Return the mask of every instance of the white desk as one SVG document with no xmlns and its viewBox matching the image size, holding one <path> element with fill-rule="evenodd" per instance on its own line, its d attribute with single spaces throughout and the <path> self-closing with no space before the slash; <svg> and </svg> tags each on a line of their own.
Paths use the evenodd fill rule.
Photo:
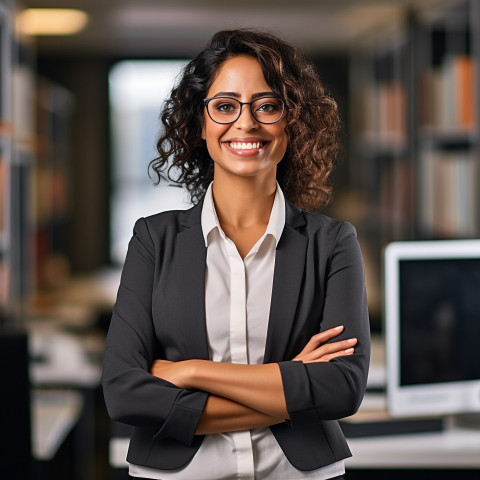
<svg viewBox="0 0 480 480">
<path fill-rule="evenodd" d="M 39 357 L 45 360 L 32 362 L 30 368 L 30 377 L 33 385 L 66 385 L 81 388 L 92 388 L 99 384 L 101 375 L 101 366 L 88 361 L 85 349 L 80 338 L 77 336 L 59 331 L 49 326 L 41 328 L 37 326 L 30 329 L 30 350 L 34 358 Z"/>
<path fill-rule="evenodd" d="M 74 334 L 62 328 L 62 324 L 53 320 L 36 320 L 29 323 L 29 349 L 34 361 L 30 363 L 30 378 L 34 387 L 46 389 L 39 391 L 32 390 L 32 450 L 34 458 L 42 462 L 56 461 L 56 456 L 68 435 L 75 426 L 73 441 L 75 455 L 71 471 L 66 474 L 70 480 L 81 480 L 85 478 L 92 478 L 95 467 L 95 405 L 96 391 L 100 385 L 101 369 L 98 359 L 103 347 L 104 339 L 94 332 L 90 333 Z M 39 468 L 51 468 L 43 465 Z"/>
<path fill-rule="evenodd" d="M 111 467 L 118 468 L 127 468 L 128 466 L 126 459 L 128 448 L 129 443 L 129 439 L 125 438 L 111 438 L 109 445 L 109 462 Z"/>
<path fill-rule="evenodd" d="M 357 438 L 353 438 L 348 440 L 353 456 L 346 461 L 347 468 L 364 469 L 420 468 L 425 469 L 457 468 L 462 469 L 480 469 L 480 430 L 456 429 L 457 428 L 441 432 Z"/>
<path fill-rule="evenodd" d="M 32 436 L 32 451 L 33 455 L 37 460 L 46 461 L 51 460 L 55 455 L 62 443 L 79 420 L 82 411 L 83 403 L 82 394 L 71 390 L 46 390 L 34 389 L 31 394 Z"/>
<path fill-rule="evenodd" d="M 353 456 L 346 460 L 346 468 L 351 469 L 413 469 L 417 468 L 426 469 L 456 468 L 461 469 L 480 469 L 480 430 L 455 429 L 437 433 L 433 433 L 391 436 L 354 438 L 348 440 Z M 109 462 L 112 467 L 118 468 L 127 467 L 126 457 L 128 446 L 128 439 L 122 438 L 113 438 L 110 442 Z"/>
</svg>

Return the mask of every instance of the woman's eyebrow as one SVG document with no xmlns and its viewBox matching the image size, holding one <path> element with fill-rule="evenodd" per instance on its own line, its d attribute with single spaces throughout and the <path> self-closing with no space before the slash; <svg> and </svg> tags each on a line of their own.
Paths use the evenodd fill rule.
<svg viewBox="0 0 480 480">
<path fill-rule="evenodd" d="M 252 97 L 250 98 L 254 99 L 264 97 L 275 96 L 275 94 L 271 91 L 266 91 L 268 92 L 263 92 L 252 94 Z"/>
<path fill-rule="evenodd" d="M 215 94 L 214 97 L 228 97 L 241 98 L 241 96 L 239 93 L 233 92 L 219 92 Z"/>
<path fill-rule="evenodd" d="M 239 99 L 241 96 L 239 93 L 235 92 L 219 92 L 214 95 L 214 97 L 231 97 Z M 266 92 L 261 92 L 252 94 L 251 98 L 254 99 L 269 96 L 274 96 L 274 94 L 271 90 Z"/>
</svg>

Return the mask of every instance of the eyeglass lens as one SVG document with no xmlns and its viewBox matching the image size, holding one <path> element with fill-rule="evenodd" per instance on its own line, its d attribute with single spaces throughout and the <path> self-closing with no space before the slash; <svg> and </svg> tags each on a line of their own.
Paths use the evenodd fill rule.
<svg viewBox="0 0 480 480">
<path fill-rule="evenodd" d="M 207 104 L 208 113 L 214 122 L 221 123 L 230 123 L 234 122 L 240 117 L 242 105 L 239 101 L 233 98 L 225 97 L 218 97 L 210 100 Z M 270 97 L 264 97 L 256 100 L 250 104 L 251 111 L 254 118 L 261 123 L 274 123 L 280 120 L 284 111 L 284 105 L 281 99 Z"/>
</svg>

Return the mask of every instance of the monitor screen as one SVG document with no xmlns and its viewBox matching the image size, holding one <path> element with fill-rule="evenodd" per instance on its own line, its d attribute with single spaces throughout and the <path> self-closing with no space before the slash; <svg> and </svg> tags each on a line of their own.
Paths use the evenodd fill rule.
<svg viewBox="0 0 480 480">
<path fill-rule="evenodd" d="M 387 389 L 389 409 L 393 415 L 414 415 L 458 413 L 480 411 L 480 361 L 478 355 L 480 344 L 480 241 L 452 241 L 422 242 L 397 242 L 388 246 L 385 252 L 385 300 L 387 355 Z"/>
</svg>

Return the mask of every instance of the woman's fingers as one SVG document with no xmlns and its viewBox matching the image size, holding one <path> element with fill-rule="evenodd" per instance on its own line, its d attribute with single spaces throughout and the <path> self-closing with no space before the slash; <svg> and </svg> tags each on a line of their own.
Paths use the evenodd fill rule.
<svg viewBox="0 0 480 480">
<path fill-rule="evenodd" d="M 354 352 L 354 348 L 351 348 L 337 352 L 331 354 L 325 355 L 318 360 L 315 361 L 317 362 L 328 362 L 333 359 L 336 358 L 344 356 L 352 355 Z M 309 361 L 304 361 L 304 363 L 314 363 L 313 361 L 307 362 Z"/>
<path fill-rule="evenodd" d="M 344 327 L 342 326 L 338 326 L 315 335 L 311 338 L 307 344 L 297 357 L 307 354 L 317 349 L 320 345 L 337 336 L 343 331 Z"/>
<path fill-rule="evenodd" d="M 354 351 L 354 347 L 357 342 L 357 338 L 351 338 L 353 339 L 344 340 L 323 345 L 305 355 L 303 355 L 300 359 L 302 362 L 307 363 L 323 361 L 329 361 L 333 358 L 352 354 Z"/>
<path fill-rule="evenodd" d="M 324 355 L 332 354 L 344 350 L 351 348 L 357 343 L 357 339 L 355 338 L 348 339 L 323 345 L 311 352 L 311 356 L 316 357 L 320 357 Z"/>
<path fill-rule="evenodd" d="M 301 352 L 292 360 L 306 363 L 322 361 L 329 361 L 333 358 L 352 354 L 354 350 L 351 350 L 358 341 L 354 338 L 337 342 L 327 343 L 330 339 L 334 338 L 342 332 L 344 328 L 343 325 L 320 333 L 313 336 Z"/>
</svg>

